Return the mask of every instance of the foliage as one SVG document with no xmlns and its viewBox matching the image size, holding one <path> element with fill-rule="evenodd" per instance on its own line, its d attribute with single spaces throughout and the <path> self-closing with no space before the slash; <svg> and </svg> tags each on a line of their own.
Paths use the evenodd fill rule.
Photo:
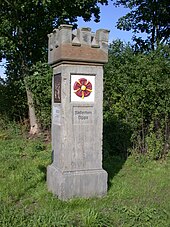
<svg viewBox="0 0 170 227">
<path fill-rule="evenodd" d="M 0 132 L 8 135 L 6 139 L 0 139 L 0 167 L 1 171 L 0 176 L 0 224 L 2 227 L 9 226 L 35 227 L 40 226 L 70 226 L 78 227 L 95 226 L 111 227 L 114 226 L 169 226 L 169 215 L 170 207 L 168 202 L 170 197 L 169 184 L 169 169 L 170 165 L 169 160 L 163 162 L 155 161 L 140 162 L 141 159 L 137 159 L 132 156 L 128 158 L 126 162 L 117 157 L 104 159 L 104 166 L 109 174 L 110 187 L 107 195 L 102 198 L 80 199 L 72 199 L 66 202 L 61 201 L 48 192 L 46 184 L 46 168 L 50 163 L 51 157 L 49 144 L 45 143 L 43 137 L 32 140 L 24 138 L 16 133 L 12 132 L 14 124 L 12 127 L 5 130 L 1 130 Z"/>
<path fill-rule="evenodd" d="M 140 36 L 138 39 L 135 35 L 133 38 L 136 42 L 136 48 L 152 49 L 153 51 L 156 46 L 157 48 L 160 43 L 170 42 L 169 20 L 170 22 L 169 5 L 169 1 L 167 0 L 126 0 L 128 1 L 122 0 L 117 0 L 115 4 L 117 6 L 123 5 L 125 7 L 130 9 L 130 12 L 128 13 L 124 16 L 118 19 L 117 28 L 122 29 L 127 31 L 132 30 L 133 30 L 134 34 L 142 33 L 146 33 L 148 36 L 146 40 L 143 40 Z"/>
<path fill-rule="evenodd" d="M 97 6 L 98 0 L 79 1 L 72 1 L 72 4 L 67 4 L 67 0 L 63 5 L 63 2 L 54 0 L 48 0 L 40 1 L 34 0 L 29 2 L 24 0 L 19 1 L 7 0 L 9 1 L 1 1 L 0 6 L 1 10 L 0 15 L 0 21 L 1 25 L 0 32 L 1 36 L 0 40 L 1 52 L 1 56 L 5 57 L 11 66 L 21 68 L 29 67 L 30 64 L 34 64 L 38 61 L 44 59 L 44 55 L 47 51 L 47 34 L 51 32 L 54 26 L 57 26 L 62 23 L 69 23 L 73 24 L 77 22 L 77 17 L 80 16 L 86 21 L 90 20 L 92 15 L 94 15 L 95 20 L 99 22 L 99 18 L 100 9 L 98 5 Z M 108 0 L 102 0 L 98 2 L 105 5 Z M 14 64 L 14 60 L 16 61 Z"/>
<path fill-rule="evenodd" d="M 106 126 L 106 135 L 112 143 L 111 143 L 112 152 L 122 152 L 126 150 L 122 147 L 124 144 L 126 149 L 130 146 L 135 150 L 142 153 L 148 153 L 154 160 L 163 156 L 169 151 L 170 135 L 170 80 L 169 75 L 170 71 L 169 56 L 169 48 L 161 48 L 154 52 L 150 52 L 149 54 L 143 54 L 141 53 L 135 54 L 133 50 L 129 45 L 125 45 L 119 41 L 115 41 L 110 46 L 109 61 L 105 68 L 104 83 L 104 118 L 106 122 L 112 130 L 107 130 Z M 114 129 L 116 130 L 112 135 Z M 117 136 L 114 138 L 117 133 Z"/>
<path fill-rule="evenodd" d="M 6 93 L 5 99 L 10 100 L 7 110 L 13 101 L 12 107 L 15 109 L 11 112 L 11 116 L 20 112 L 22 105 L 31 104 L 25 101 L 26 97 L 25 87 L 23 78 L 30 76 L 32 72 L 31 68 L 36 65 L 39 61 L 47 62 L 47 34 L 51 32 L 54 28 L 62 23 L 73 24 L 76 28 L 77 17 L 80 16 L 86 21 L 90 20 L 93 15 L 96 22 L 100 20 L 100 9 L 98 3 L 103 4 L 107 4 L 107 0 L 89 0 L 79 1 L 75 0 L 70 2 L 71 1 L 41 0 L 34 0 L 30 1 L 20 0 L 21 1 L 13 0 L 0 1 L 0 9 L 1 7 L 0 16 L 0 59 L 5 58 L 7 63 L 6 72 L 7 82 L 8 86 L 5 87 Z M 21 119 L 26 115 L 24 105 L 23 111 L 19 115 Z M 17 94 L 20 93 L 20 97 L 24 97 L 25 104 L 23 104 L 23 100 L 18 98 Z M 10 96 L 13 92 L 15 98 Z M 17 104 L 14 103 L 19 101 L 19 105 Z M 18 105 L 20 107 L 18 112 Z M 20 82 L 22 86 L 19 85 Z"/>
<path fill-rule="evenodd" d="M 35 107 L 37 116 L 42 129 L 48 129 L 50 128 L 51 120 L 51 97 L 52 89 L 51 91 L 52 84 L 51 86 L 52 80 L 52 70 L 46 63 L 36 62 L 38 63 L 31 68 L 31 74 L 34 76 L 28 77 L 27 76 L 27 81 L 28 85 L 31 90 L 33 94 Z"/>
<path fill-rule="evenodd" d="M 7 81 L 5 82 L 4 80 L 3 84 L 0 84 L 0 114 L 1 118 L 6 118 L 9 120 L 13 121 L 13 120 L 22 122 L 21 121 L 28 117 L 27 112 L 27 108 L 26 93 L 24 89 L 23 88 L 23 81 L 19 79 L 15 80 Z"/>
</svg>

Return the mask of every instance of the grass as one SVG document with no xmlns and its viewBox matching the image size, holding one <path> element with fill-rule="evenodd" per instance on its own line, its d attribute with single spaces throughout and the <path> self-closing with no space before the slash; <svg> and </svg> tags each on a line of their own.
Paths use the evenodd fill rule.
<svg viewBox="0 0 170 227">
<path fill-rule="evenodd" d="M 5 227 L 19 226 L 34 227 L 49 227 L 74 226 L 95 227 L 99 226 L 103 227 L 120 226 L 151 226 L 170 227 L 170 218 L 169 214 L 170 210 L 170 177 L 169 173 L 170 165 L 170 160 L 152 161 L 147 161 L 143 158 L 130 156 L 126 161 L 118 157 L 105 158 L 104 163 L 104 167 L 109 174 L 109 189 L 107 194 L 104 198 L 81 199 L 73 199 L 64 202 L 59 200 L 48 192 L 46 182 L 46 167 L 51 163 L 51 151 L 50 144 L 44 142 L 43 138 L 33 139 L 28 139 L 19 134 L 19 131 L 13 132 L 8 130 L 0 132 L 0 226 Z"/>
</svg>

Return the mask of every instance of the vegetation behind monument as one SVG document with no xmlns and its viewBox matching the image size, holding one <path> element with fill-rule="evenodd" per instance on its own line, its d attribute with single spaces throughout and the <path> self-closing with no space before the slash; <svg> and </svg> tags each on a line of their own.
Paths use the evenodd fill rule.
<svg viewBox="0 0 170 227">
<path fill-rule="evenodd" d="M 110 44 L 109 57 L 109 63 L 105 66 L 104 79 L 104 149 L 111 154 L 119 154 L 126 155 L 131 152 L 147 153 L 149 158 L 154 159 L 158 159 L 167 154 L 169 150 L 170 118 L 170 80 L 169 75 L 170 71 L 169 58 L 169 48 L 166 46 L 155 51 L 147 53 L 135 53 L 130 45 L 126 45 L 118 40 Z M 50 129 L 51 115 L 51 70 L 47 64 L 39 62 L 30 70 L 33 76 L 27 78 L 29 86 L 33 94 L 37 116 L 42 126 L 42 129 Z M 22 105 L 18 107 L 14 105 L 10 108 L 5 109 L 4 105 L 1 105 L 2 113 L 7 113 L 9 117 L 16 116 L 17 111 L 20 116 L 24 116 L 24 112 L 26 108 L 22 108 L 25 104 L 25 99 L 18 93 L 15 97 L 17 96 L 17 103 Z M 5 86 L 2 91 L 1 102 L 4 103 L 3 96 L 6 101 L 6 105 L 9 105 L 8 99 L 11 91 L 9 86 Z M 21 93 L 23 91 L 20 86 Z"/>
<path fill-rule="evenodd" d="M 136 152 L 147 154 L 150 159 L 158 159 L 167 154 L 169 150 L 170 122 L 170 80 L 169 75 L 170 71 L 169 56 L 169 46 L 158 47 L 156 51 L 151 51 L 147 53 L 135 53 L 130 45 L 125 45 L 120 41 L 114 41 L 110 46 L 109 61 L 105 68 L 105 76 L 104 81 L 105 85 L 104 94 L 104 118 L 105 132 L 104 134 L 106 143 L 105 144 L 108 150 L 118 153 L 124 152 L 124 154 L 127 154 L 127 147 L 129 152 Z"/>
<path fill-rule="evenodd" d="M 166 155 L 169 149 L 169 139 L 170 95 L 169 88 L 170 83 L 169 72 L 170 68 L 169 59 L 169 52 L 168 41 L 169 37 L 166 28 L 166 23 L 161 22 L 164 28 L 161 34 L 165 41 L 161 46 L 162 39 L 154 38 L 154 47 L 151 39 L 146 41 L 151 43 L 147 47 L 139 42 L 133 47 L 118 40 L 113 42 L 110 46 L 109 55 L 109 63 L 105 66 L 104 79 L 104 149 L 106 153 L 127 155 L 132 152 L 146 153 L 150 159 L 158 159 Z M 0 113 L 2 119 L 14 120 L 23 124 L 28 117 L 28 108 L 26 91 L 31 91 L 38 125 L 41 125 L 41 130 L 50 129 L 51 113 L 51 70 L 47 63 L 46 49 L 47 45 L 46 34 L 51 32 L 55 21 L 56 25 L 62 22 L 76 23 L 77 16 L 82 16 L 86 20 L 90 20 L 92 13 L 99 21 L 99 9 L 96 4 L 96 0 L 93 6 L 91 1 L 85 1 L 84 5 L 78 3 L 72 12 L 68 6 L 60 12 L 62 6 L 58 3 L 60 7 L 54 10 L 50 8 L 54 2 L 52 1 L 33 1 L 28 4 L 24 1 L 18 3 L 10 1 L 3 1 L 1 4 L 2 11 L 1 18 L 2 25 L 0 29 L 1 35 L 0 43 L 1 49 L 0 56 L 6 58 L 7 62 L 7 69 L 6 67 L 7 79 L 5 83 L 2 79 L 0 85 Z M 126 30 L 130 29 L 134 29 L 133 26 L 128 27 L 124 27 L 125 20 L 119 20 L 119 27 Z M 152 28 L 147 33 L 152 35 Z M 146 15 L 142 15 L 141 19 L 142 21 Z M 121 5 L 124 1 L 118 1 Z M 57 12 L 58 17 L 54 18 Z M 162 2 L 166 5 L 166 0 Z M 167 21 L 167 13 L 165 18 Z M 101 1 L 104 3 L 108 1 Z"/>
<path fill-rule="evenodd" d="M 34 102 L 31 90 L 25 78 L 32 75 L 32 70 L 39 61 L 47 62 L 47 36 L 54 28 L 63 23 L 67 23 L 75 25 L 76 27 L 77 17 L 82 17 L 85 21 L 89 21 L 93 15 L 95 21 L 98 22 L 100 17 L 99 15 L 100 11 L 98 3 L 103 4 L 107 4 L 107 0 L 103 0 L 99 1 L 95 0 L 77 1 L 65 1 L 65 2 L 53 0 L 33 0 L 28 2 L 24 0 L 20 1 L 15 1 L 10 0 L 6 1 L 1 1 L 0 6 L 1 9 L 0 14 L 0 59 L 5 58 L 7 62 L 6 72 L 7 80 L 7 84 L 12 90 L 12 100 L 9 99 L 11 107 L 15 101 L 15 111 L 11 111 L 15 115 L 15 119 L 26 116 L 26 114 L 22 115 L 20 111 L 20 106 L 25 104 L 25 100 L 21 103 L 17 103 L 16 99 L 21 99 L 17 95 L 22 83 L 24 89 L 21 96 L 27 100 L 29 113 L 30 134 L 36 134 L 39 130 L 38 120 L 35 111 Z M 16 89 L 16 95 L 13 99 L 13 92 Z M 16 109 L 19 108 L 19 111 Z M 17 84 L 21 82 L 21 84 Z"/>
</svg>

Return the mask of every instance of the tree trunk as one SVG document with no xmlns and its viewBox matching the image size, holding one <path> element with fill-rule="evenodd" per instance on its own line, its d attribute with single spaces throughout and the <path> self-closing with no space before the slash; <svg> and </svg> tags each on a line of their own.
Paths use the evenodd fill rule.
<svg viewBox="0 0 170 227">
<path fill-rule="evenodd" d="M 155 48 L 155 26 L 153 26 L 152 31 L 151 43 L 151 47 L 153 51 Z"/>
<path fill-rule="evenodd" d="M 157 46 L 155 47 L 158 47 L 160 42 L 159 31 L 159 25 L 156 25 L 156 44 Z"/>
<path fill-rule="evenodd" d="M 38 122 L 36 117 L 34 104 L 33 100 L 33 96 L 31 91 L 29 89 L 25 78 L 24 80 L 26 89 L 27 99 L 29 111 L 29 117 L 30 125 L 30 129 L 29 133 L 30 135 L 34 135 L 38 133 L 39 131 L 39 127 L 37 122 Z"/>
</svg>

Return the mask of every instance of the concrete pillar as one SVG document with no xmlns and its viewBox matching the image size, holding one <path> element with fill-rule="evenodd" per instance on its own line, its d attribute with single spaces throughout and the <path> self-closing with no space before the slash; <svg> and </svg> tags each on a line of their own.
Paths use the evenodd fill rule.
<svg viewBox="0 0 170 227">
<path fill-rule="evenodd" d="M 97 35 L 91 33 L 91 29 L 87 28 L 79 29 L 73 33 L 68 25 L 63 25 L 49 35 L 49 45 L 48 62 L 53 68 L 52 103 L 52 138 L 53 160 L 52 164 L 47 167 L 47 179 L 48 189 L 61 199 L 64 200 L 74 197 L 85 197 L 102 196 L 106 194 L 107 190 L 107 172 L 102 169 L 102 134 L 103 116 L 102 112 L 103 92 L 103 64 L 107 62 L 108 56 L 107 49 L 108 35 L 109 31 L 101 29 L 96 32 Z"/>
</svg>

